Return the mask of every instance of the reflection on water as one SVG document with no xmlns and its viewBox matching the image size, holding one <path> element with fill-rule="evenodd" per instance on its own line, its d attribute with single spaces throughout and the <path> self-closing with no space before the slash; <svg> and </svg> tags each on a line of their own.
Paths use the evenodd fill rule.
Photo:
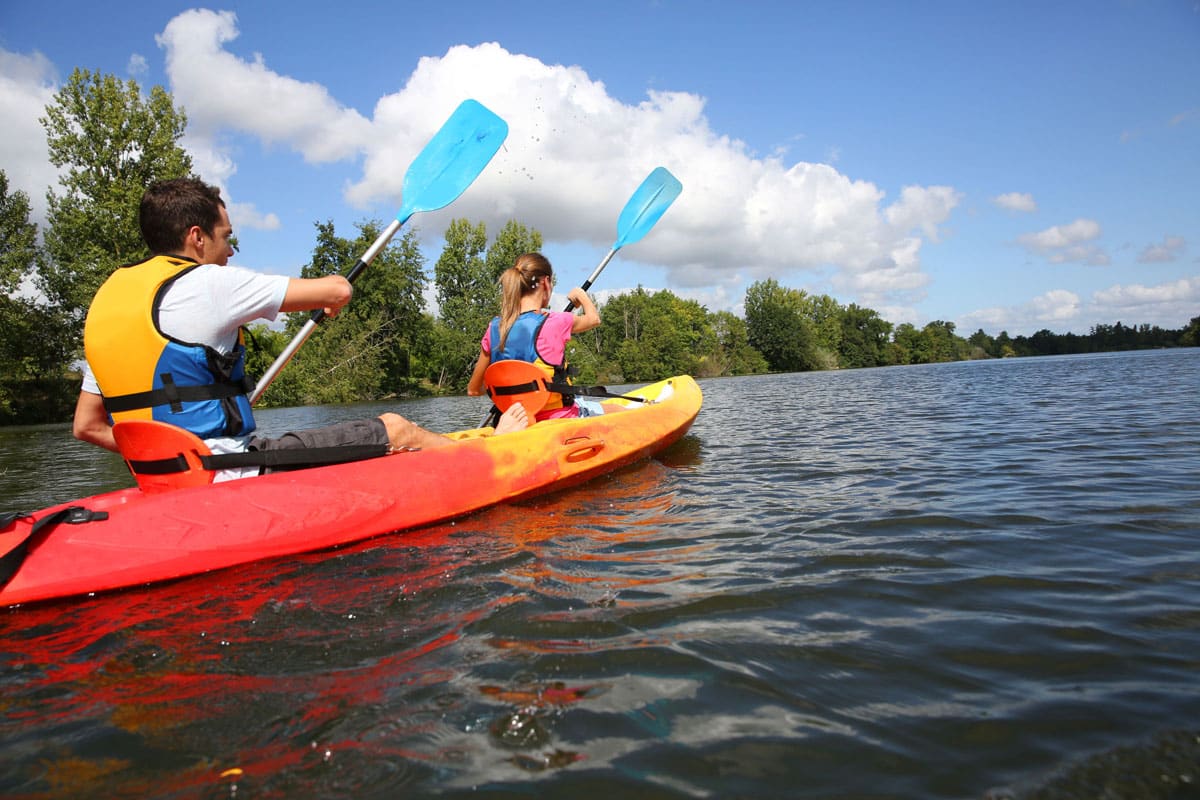
<svg viewBox="0 0 1200 800">
<path fill-rule="evenodd" d="M 1199 776 L 1200 558 L 1200 423 L 1194 413 L 1200 349 L 704 381 L 705 408 L 689 436 L 661 457 L 563 492 L 333 551 L 253 564 L 175 583 L 2 613 L 0 796 L 236 797 L 470 795 L 480 792 L 580 798 L 603 796 L 993 798 L 1194 797 Z M 65 429 L 0 430 L 5 493 L 30 508 L 88 493 L 91 485 L 124 480 L 119 462 L 64 443 Z M 439 431 L 470 427 L 482 416 L 477 401 L 462 398 L 401 404 L 399 411 Z M 276 431 L 377 412 L 382 405 L 265 412 L 261 422 Z"/>
</svg>

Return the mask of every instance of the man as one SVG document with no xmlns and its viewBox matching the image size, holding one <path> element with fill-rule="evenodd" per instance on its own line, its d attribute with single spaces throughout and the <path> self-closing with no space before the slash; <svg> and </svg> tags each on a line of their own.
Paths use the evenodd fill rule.
<svg viewBox="0 0 1200 800">
<path fill-rule="evenodd" d="M 341 274 L 309 279 L 265 275 L 227 264 L 233 252 L 229 242 L 233 230 L 218 190 L 196 179 L 176 179 L 152 184 L 142 196 L 139 223 L 152 258 L 117 269 L 98 291 L 89 310 L 84 335 L 87 365 L 74 417 L 73 432 L 77 438 L 119 453 L 109 418 L 151 418 L 184 427 L 204 439 L 214 453 L 358 445 L 388 445 L 393 449 L 438 447 L 453 441 L 427 430 L 393 413 L 327 427 L 289 433 L 275 440 L 251 436 L 255 426 L 248 399 L 240 328 L 255 319 L 274 319 L 280 312 L 323 310 L 332 317 L 351 300 L 352 286 Z M 520 430 L 528 424 L 523 408 L 497 423 L 496 433 Z M 258 469 L 222 469 L 215 480 L 243 477 Z"/>
</svg>

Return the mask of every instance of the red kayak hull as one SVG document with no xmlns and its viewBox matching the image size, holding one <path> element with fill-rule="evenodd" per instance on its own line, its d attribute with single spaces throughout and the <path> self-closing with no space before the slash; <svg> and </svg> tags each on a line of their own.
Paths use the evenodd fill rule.
<svg viewBox="0 0 1200 800">
<path fill-rule="evenodd" d="M 594 417 L 541 422 L 521 432 L 496 436 L 488 429 L 452 434 L 454 445 L 346 464 L 286 472 L 147 495 L 136 488 L 118 490 L 39 511 L 0 532 L 0 556 L 29 535 L 33 523 L 65 506 L 82 506 L 94 512 L 107 512 L 107 519 L 75 524 L 58 523 L 39 534 L 17 571 L 0 590 L 0 606 L 48 600 L 174 579 L 253 561 L 326 548 L 454 518 L 495 504 L 569 486 L 652 455 L 683 437 L 701 408 L 701 392 L 690 376 L 680 376 L 628 393 L 658 400 L 650 405 L 628 403 L 629 409 Z"/>
</svg>

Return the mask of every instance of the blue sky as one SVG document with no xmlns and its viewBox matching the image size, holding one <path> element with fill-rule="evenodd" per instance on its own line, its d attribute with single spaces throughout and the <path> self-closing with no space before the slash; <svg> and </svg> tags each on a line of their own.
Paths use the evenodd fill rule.
<svg viewBox="0 0 1200 800">
<path fill-rule="evenodd" d="M 222 187 L 242 246 L 235 262 L 263 271 L 296 274 L 311 254 L 315 221 L 333 220 L 344 236 L 358 220 L 394 217 L 406 166 L 459 102 L 473 96 L 511 125 L 505 146 L 477 182 L 445 211 L 413 216 L 433 266 L 447 221 L 458 216 L 485 222 L 493 233 L 510 218 L 542 231 L 562 290 L 585 279 L 613 245 L 619 211 L 645 175 L 661 164 L 683 181 L 683 194 L 644 240 L 624 247 L 592 288 L 599 298 L 642 284 L 740 314 L 746 286 L 762 279 L 874 308 L 893 323 L 952 320 L 960 333 L 1086 332 L 1096 323 L 1155 324 L 1176 329 L 1200 313 L 1200 0 L 1092 0 L 1088 2 L 624 2 L 284 3 L 121 2 L 99 11 L 95 4 L 45 0 L 0 4 L 0 166 L 42 213 L 45 190 L 56 181 L 37 116 L 76 66 L 168 88 L 190 117 L 186 145 L 202 177 Z"/>
</svg>

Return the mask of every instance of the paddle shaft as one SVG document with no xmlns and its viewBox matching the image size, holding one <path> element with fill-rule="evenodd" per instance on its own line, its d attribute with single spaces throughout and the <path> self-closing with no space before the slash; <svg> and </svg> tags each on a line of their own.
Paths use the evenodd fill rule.
<svg viewBox="0 0 1200 800">
<path fill-rule="evenodd" d="M 617 252 L 619 248 L 614 246 L 585 282 L 580 287 L 586 292 Z M 573 301 L 568 301 L 565 309 L 566 313 L 572 311 L 575 306 Z"/>
</svg>

